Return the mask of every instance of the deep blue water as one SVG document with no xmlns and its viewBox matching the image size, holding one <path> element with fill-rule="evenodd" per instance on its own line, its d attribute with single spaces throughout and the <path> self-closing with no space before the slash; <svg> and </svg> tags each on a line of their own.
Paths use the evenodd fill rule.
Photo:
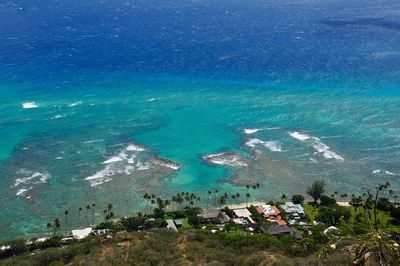
<svg viewBox="0 0 400 266">
<path fill-rule="evenodd" d="M 317 178 L 326 178 L 329 190 L 340 190 L 347 193 L 359 192 L 364 185 L 372 186 L 379 182 L 390 181 L 397 194 L 399 184 L 400 110 L 400 22 L 398 1 L 271 1 L 128 1 L 74 1 L 26 0 L 0 2 L 0 175 L 0 209 L 0 233 L 3 238 L 43 233 L 45 224 L 68 209 L 73 216 L 78 208 L 92 202 L 102 206 L 113 201 L 118 215 L 125 215 L 143 209 L 142 193 L 151 192 L 166 196 L 181 190 L 195 191 L 202 195 L 214 187 L 227 192 L 242 191 L 246 183 L 261 182 L 262 190 L 252 192 L 254 199 L 269 199 L 304 191 L 307 184 Z M 240 164 L 220 166 L 204 162 L 202 156 L 233 151 Z M 154 157 L 160 157 L 181 164 L 178 171 L 155 163 Z M 144 151 L 126 149 L 133 144 L 143 145 Z M 246 134 L 244 129 L 263 129 L 252 134 Z M 23 104 L 31 103 L 38 108 L 23 108 Z M 101 207 L 98 208 L 97 220 L 101 220 Z M 292 136 L 295 131 L 301 134 L 300 139 Z"/>
</svg>

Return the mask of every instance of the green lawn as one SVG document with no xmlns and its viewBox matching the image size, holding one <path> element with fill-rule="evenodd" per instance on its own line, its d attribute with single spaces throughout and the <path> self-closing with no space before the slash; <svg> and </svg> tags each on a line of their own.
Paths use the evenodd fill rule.
<svg viewBox="0 0 400 266">
<path fill-rule="evenodd" d="M 304 205 L 303 203 L 303 207 L 307 216 L 310 218 L 311 222 L 315 220 L 315 216 L 316 217 L 318 213 L 318 209 L 315 207 L 309 204 L 305 203 Z"/>
<path fill-rule="evenodd" d="M 185 219 L 182 219 L 183 223 L 182 228 L 185 229 L 189 229 L 193 227 L 188 223 L 188 219 L 187 218 L 183 218 Z"/>
<path fill-rule="evenodd" d="M 306 214 L 307 214 L 311 221 L 314 221 L 316 216 L 318 215 L 318 208 L 306 203 L 307 204 L 303 204 L 303 208 L 304 208 Z M 383 227 L 387 227 L 389 225 L 390 215 L 386 212 L 381 211 L 377 210 L 377 216 L 380 222 L 380 226 Z M 351 210 L 352 218 L 351 216 L 350 222 L 352 223 L 356 223 L 355 218 L 357 213 L 353 207 L 346 207 Z M 374 223 L 373 218 L 373 212 L 374 211 L 370 210 L 371 214 L 371 222 Z M 363 213 L 363 208 L 359 207 L 357 212 L 359 213 Z"/>
<path fill-rule="evenodd" d="M 380 227 L 387 227 L 391 225 L 389 223 L 390 217 L 389 213 L 383 211 L 377 210 L 377 219 L 378 219 L 380 223 L 379 222 Z M 350 221 L 353 223 L 357 222 L 355 220 L 355 218 L 357 213 L 363 213 L 363 210 L 360 206 L 357 211 L 352 207 L 348 207 L 351 208 L 352 217 Z M 371 223 L 374 224 L 373 210 L 369 210 L 369 211 L 371 215 Z"/>
</svg>

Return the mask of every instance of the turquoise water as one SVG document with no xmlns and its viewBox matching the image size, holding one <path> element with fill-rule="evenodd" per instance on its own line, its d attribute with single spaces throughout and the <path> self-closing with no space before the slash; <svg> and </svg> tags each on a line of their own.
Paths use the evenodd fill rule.
<svg viewBox="0 0 400 266">
<path fill-rule="evenodd" d="M 3 149 L 2 173 L 4 177 L 1 195 L 3 234 L 11 229 L 13 234 L 38 234 L 44 231 L 43 222 L 62 215 L 64 210 L 69 210 L 74 221 L 78 207 L 97 203 L 97 219 L 101 219 L 101 208 L 109 202 L 114 203 L 117 214 L 124 216 L 144 209 L 144 204 L 140 196 L 147 192 L 167 197 L 178 191 L 196 192 L 205 200 L 210 189 L 231 193 L 244 193 L 246 184 L 261 183 L 261 190 L 251 192 L 253 200 L 265 200 L 277 198 L 282 194 L 304 193 L 307 185 L 314 179 L 325 178 L 330 191 L 338 190 L 349 194 L 360 191 L 361 187 L 389 180 L 394 187 L 398 185 L 399 121 L 396 115 L 399 111 L 400 99 L 384 91 L 356 89 L 347 92 L 344 88 L 311 87 L 303 84 L 299 90 L 280 85 L 199 79 L 181 79 L 174 76 L 150 79 L 141 78 L 95 81 L 87 83 L 87 88 L 41 95 L 25 93 L 22 85 L 17 95 L 9 95 L 4 109 L 11 124 L 1 130 L 9 149 Z M 210 164 L 203 160 L 202 156 L 232 151 L 249 167 Z M 150 163 L 154 155 L 182 165 L 178 171 Z M 35 102 L 39 107 L 32 109 L 23 109 L 21 99 Z M 147 151 L 137 152 L 125 151 L 132 144 L 140 145 Z M 110 158 L 121 157 L 121 150 L 129 155 L 122 161 L 106 163 Z M 309 139 L 302 141 L 292 136 L 293 132 L 308 135 Z M 251 148 L 247 141 L 255 139 L 262 141 Z M 84 180 L 100 172 L 93 187 L 92 180 Z M 247 135 L 245 129 L 262 129 Z M 137 156 L 132 164 L 128 161 L 132 153 Z M 144 163 L 144 170 L 137 169 L 137 162 Z M 327 154 L 326 148 L 317 149 L 322 145 L 330 146 Z M 136 167 L 129 172 L 125 172 L 129 165 Z"/>
<path fill-rule="evenodd" d="M 118 217 L 146 210 L 142 195 L 149 192 L 166 198 L 179 191 L 196 192 L 207 205 L 207 191 L 217 189 L 222 193 L 247 193 L 246 185 L 260 183 L 260 189 L 250 191 L 252 200 L 269 200 L 279 198 L 281 194 L 304 193 L 308 184 L 319 178 L 326 179 L 329 193 L 336 190 L 350 195 L 362 191 L 363 187 L 389 181 L 395 194 L 399 192 L 400 118 L 399 70 L 400 66 L 398 1 L 387 0 L 378 2 L 366 0 L 340 1 L 208 1 L 74 1 L 19 0 L 0 3 L 0 104 L 0 238 L 45 234 L 45 224 L 57 217 L 63 219 L 64 210 L 69 210 L 69 227 L 75 227 L 79 208 L 95 203 L 96 221 L 102 221 L 102 209 L 111 201 Z"/>
</svg>

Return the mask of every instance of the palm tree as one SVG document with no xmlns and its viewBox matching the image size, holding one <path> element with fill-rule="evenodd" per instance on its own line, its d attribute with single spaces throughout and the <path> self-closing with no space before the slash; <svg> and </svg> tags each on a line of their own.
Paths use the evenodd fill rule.
<svg viewBox="0 0 400 266">
<path fill-rule="evenodd" d="M 148 212 L 151 213 L 151 200 L 156 198 L 155 194 L 150 195 L 147 193 L 145 193 L 143 197 L 146 201 L 147 206 L 148 208 Z"/>
<path fill-rule="evenodd" d="M 236 193 L 236 197 L 237 201 L 236 204 L 238 204 L 238 201 L 240 197 L 240 194 L 238 193 Z"/>
<path fill-rule="evenodd" d="M 78 214 L 77 227 L 79 230 L 80 226 L 80 216 L 82 209 L 83 208 L 79 207 Z"/>
<path fill-rule="evenodd" d="M 282 194 L 281 198 L 283 201 L 288 198 L 287 197 L 285 194 L 284 194 Z"/>
<path fill-rule="evenodd" d="M 53 233 L 53 237 L 57 236 L 56 235 L 57 230 L 60 228 L 61 224 L 59 219 L 57 217 L 54 221 L 53 226 L 54 229 Z"/>
<path fill-rule="evenodd" d="M 52 224 L 51 223 L 47 223 L 46 228 L 47 226 L 47 232 L 49 236 L 50 234 L 50 229 L 52 228 Z"/>
<path fill-rule="evenodd" d="M 389 201 L 391 197 L 392 198 L 394 192 L 391 188 L 388 192 L 389 194 Z"/>
<path fill-rule="evenodd" d="M 67 226 L 67 217 L 69 213 L 68 210 L 65 210 L 64 214 L 65 216 L 65 221 L 64 230 L 66 234 L 68 229 Z"/>
<path fill-rule="evenodd" d="M 215 206 L 217 206 L 217 199 L 218 189 L 216 189 L 214 190 L 215 196 L 214 194 L 215 202 Z"/>
<path fill-rule="evenodd" d="M 112 211 L 113 206 L 110 202 L 104 211 L 103 211 L 105 215 L 105 220 L 107 221 L 112 218 L 114 217 L 114 213 Z"/>
<path fill-rule="evenodd" d="M 250 193 L 246 193 L 246 209 L 248 206 L 248 198 L 250 198 Z"/>
<path fill-rule="evenodd" d="M 177 198 L 174 194 L 171 199 L 173 204 L 173 211 L 175 211 L 175 209 L 177 202 Z"/>
<path fill-rule="evenodd" d="M 96 205 L 94 202 L 92 205 L 92 225 L 96 224 L 94 223 L 95 213 L 95 209 Z"/>
<path fill-rule="evenodd" d="M 168 199 L 164 201 L 165 208 L 171 204 L 169 200 Z"/>
<path fill-rule="evenodd" d="M 209 189 L 208 194 L 208 199 L 207 208 L 211 207 L 210 206 L 210 202 L 211 194 L 212 193 Z"/>
<path fill-rule="evenodd" d="M 221 196 L 219 199 L 220 206 L 222 209 L 222 206 L 226 203 L 226 199 L 225 196 Z"/>
<path fill-rule="evenodd" d="M 177 193 L 176 196 L 173 197 L 173 201 L 177 203 L 178 205 L 179 203 L 179 209 L 182 209 L 182 204 L 184 200 L 182 196 L 181 197 L 181 193 Z"/>
<path fill-rule="evenodd" d="M 85 215 L 86 221 L 88 225 L 89 226 L 90 226 L 89 217 L 88 212 L 89 214 L 90 207 L 91 209 L 90 205 L 87 205 L 86 207 L 86 211 Z"/>
</svg>

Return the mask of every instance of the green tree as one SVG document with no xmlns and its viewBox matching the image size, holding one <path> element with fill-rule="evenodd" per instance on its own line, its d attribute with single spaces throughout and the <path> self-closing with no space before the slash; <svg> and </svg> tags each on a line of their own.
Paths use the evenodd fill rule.
<svg viewBox="0 0 400 266">
<path fill-rule="evenodd" d="M 211 193 L 212 193 L 209 189 L 208 194 L 208 201 L 207 208 L 210 208 L 210 203 Z"/>
<path fill-rule="evenodd" d="M 307 190 L 307 194 L 313 198 L 315 203 L 319 200 L 325 191 L 325 181 L 323 180 L 316 180 L 309 186 Z"/>
<path fill-rule="evenodd" d="M 93 203 L 92 206 L 91 210 L 92 208 L 92 225 L 96 224 L 95 223 L 94 219 L 95 221 L 95 210 L 96 204 Z"/>
<path fill-rule="evenodd" d="M 350 209 L 347 208 L 342 206 L 336 205 L 332 206 L 319 208 L 318 215 L 316 216 L 316 220 L 324 223 L 332 225 L 336 225 L 339 223 L 340 219 L 342 219 L 347 222 L 350 218 L 351 217 L 351 213 Z"/>
<path fill-rule="evenodd" d="M 295 194 L 297 195 L 293 195 L 292 198 L 292 202 L 295 204 L 303 204 L 304 200 L 305 199 L 303 195 L 299 194 Z"/>
<path fill-rule="evenodd" d="M 78 210 L 77 226 L 78 230 L 80 227 L 80 217 L 82 209 L 80 206 Z"/>
<path fill-rule="evenodd" d="M 331 206 L 336 204 L 336 202 L 335 198 L 327 196 L 328 195 L 322 195 L 320 199 L 320 205 L 323 206 Z"/>
<path fill-rule="evenodd" d="M 89 217 L 89 212 L 91 208 L 90 205 L 87 205 L 86 208 L 85 218 L 86 218 L 87 225 L 90 226 Z"/>
<path fill-rule="evenodd" d="M 58 230 L 61 226 L 61 223 L 59 219 L 57 218 L 56 217 L 53 223 L 53 237 L 55 237 Z"/>
<path fill-rule="evenodd" d="M 47 223 L 47 225 L 46 226 L 48 235 L 50 236 L 50 231 L 52 227 L 52 223 Z"/>
<path fill-rule="evenodd" d="M 67 218 L 69 213 L 68 210 L 65 210 L 64 213 L 64 217 L 65 215 L 64 219 L 65 217 L 64 221 L 65 225 L 64 223 L 64 229 L 65 233 L 67 233 L 68 227 L 67 222 Z"/>
<path fill-rule="evenodd" d="M 247 192 L 246 195 L 246 209 L 248 206 L 248 200 L 250 197 L 251 196 L 250 193 Z"/>
</svg>

